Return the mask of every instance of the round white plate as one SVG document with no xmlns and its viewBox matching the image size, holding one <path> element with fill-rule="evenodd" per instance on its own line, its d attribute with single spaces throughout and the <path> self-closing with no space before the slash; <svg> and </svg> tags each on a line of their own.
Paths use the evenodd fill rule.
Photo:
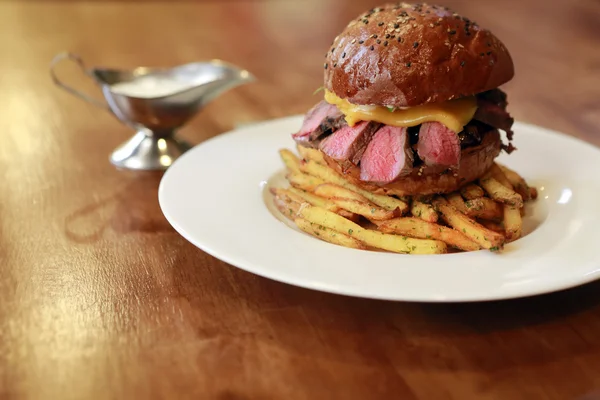
<svg viewBox="0 0 600 400">
<path fill-rule="evenodd" d="M 516 170 L 539 190 L 539 198 L 527 211 L 529 216 L 524 220 L 524 237 L 508 245 L 499 255 L 484 251 L 438 255 L 406 255 L 350 249 L 320 241 L 298 230 L 275 209 L 269 191 L 270 186 L 286 186 L 283 165 L 277 152 L 281 148 L 296 148 L 290 134 L 299 129 L 303 117 L 294 116 L 239 129 L 213 138 L 192 149 L 174 163 L 164 175 L 159 190 L 159 201 L 166 218 L 182 236 L 207 253 L 237 267 L 268 278 L 311 289 L 353 296 L 393 300 L 439 302 L 476 301 L 513 298 L 550 292 L 575 286 L 597 279 L 600 275 L 600 249 L 599 245 L 600 209 L 597 198 L 600 194 L 600 150 L 583 142 L 555 132 L 522 123 L 515 123 L 515 144 L 519 150 L 509 156 L 503 153 L 498 161 Z"/>
</svg>

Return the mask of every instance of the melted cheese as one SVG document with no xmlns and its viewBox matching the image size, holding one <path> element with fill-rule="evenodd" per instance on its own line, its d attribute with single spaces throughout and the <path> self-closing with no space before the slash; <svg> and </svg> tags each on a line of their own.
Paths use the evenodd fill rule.
<svg viewBox="0 0 600 400">
<path fill-rule="evenodd" d="M 356 105 L 338 97 L 332 92 L 325 90 L 325 100 L 329 103 L 337 106 L 344 115 L 347 123 L 352 126 L 361 121 L 374 121 L 389 125 L 401 127 L 409 127 L 418 125 L 427 122 L 439 122 L 455 132 L 460 132 L 463 128 L 473 117 L 477 108 L 477 102 L 474 96 L 445 102 L 437 104 L 429 104 L 391 111 L 386 107 L 367 105 Z"/>
</svg>

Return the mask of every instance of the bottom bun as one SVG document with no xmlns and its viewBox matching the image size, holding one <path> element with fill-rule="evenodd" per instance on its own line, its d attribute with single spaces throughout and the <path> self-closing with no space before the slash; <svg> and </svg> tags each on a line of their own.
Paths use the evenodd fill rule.
<svg viewBox="0 0 600 400">
<path fill-rule="evenodd" d="M 324 154 L 323 156 L 327 164 L 355 185 L 373 193 L 402 196 L 425 195 L 448 193 L 455 191 L 466 184 L 479 179 L 493 164 L 495 159 L 501 151 L 501 144 L 500 133 L 496 130 L 486 132 L 481 143 L 477 146 L 465 148 L 461 153 L 459 168 L 450 170 L 442 166 L 423 166 L 414 168 L 410 174 L 401 177 L 390 183 L 383 185 L 360 181 L 360 168 L 354 165 L 348 168 L 347 165 L 342 165 Z"/>
</svg>

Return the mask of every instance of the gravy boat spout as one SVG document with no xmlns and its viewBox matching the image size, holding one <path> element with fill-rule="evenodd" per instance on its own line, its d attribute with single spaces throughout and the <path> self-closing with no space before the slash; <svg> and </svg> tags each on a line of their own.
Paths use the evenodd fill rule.
<svg viewBox="0 0 600 400">
<path fill-rule="evenodd" d="M 180 155 L 187 150 L 190 146 L 175 138 L 175 131 L 183 126 L 201 110 L 203 106 L 225 92 L 241 85 L 255 81 L 254 76 L 246 70 L 221 60 L 213 60 L 186 64 L 170 68 L 160 68 L 140 67 L 129 70 L 106 68 L 98 68 L 86 69 L 81 59 L 76 55 L 65 53 L 57 56 L 53 61 L 51 71 L 52 78 L 58 86 L 83 99 L 107 110 L 126 125 L 136 130 L 136 135 L 113 152 L 110 158 L 112 163 L 120 167 L 136 169 L 166 169 Z M 105 102 L 95 99 L 68 86 L 58 79 L 54 71 L 55 64 L 66 59 L 74 61 L 101 87 Z"/>
</svg>

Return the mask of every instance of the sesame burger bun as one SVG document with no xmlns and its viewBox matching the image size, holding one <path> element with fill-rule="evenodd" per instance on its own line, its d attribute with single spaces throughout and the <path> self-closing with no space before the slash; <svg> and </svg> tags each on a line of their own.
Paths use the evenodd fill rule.
<svg viewBox="0 0 600 400">
<path fill-rule="evenodd" d="M 440 102 L 483 92 L 497 87 L 512 79 L 514 75 L 513 61 L 506 47 L 489 31 L 481 28 L 475 23 L 445 8 L 438 6 L 399 3 L 385 5 L 366 12 L 352 21 L 334 41 L 325 61 L 325 88 L 339 97 L 357 105 L 376 105 L 400 108 Z"/>
<path fill-rule="evenodd" d="M 350 166 L 341 164 L 322 153 L 324 159 L 329 166 L 352 183 L 361 188 L 376 194 L 382 194 L 402 196 L 427 195 L 453 192 L 468 183 L 476 180 L 489 170 L 501 150 L 500 134 L 496 129 L 486 133 L 479 145 L 465 148 L 461 152 L 461 161 L 458 169 L 449 170 L 442 166 L 425 166 L 413 168 L 410 174 L 385 185 L 376 185 L 360 180 L 360 168 L 354 165 Z"/>
</svg>

